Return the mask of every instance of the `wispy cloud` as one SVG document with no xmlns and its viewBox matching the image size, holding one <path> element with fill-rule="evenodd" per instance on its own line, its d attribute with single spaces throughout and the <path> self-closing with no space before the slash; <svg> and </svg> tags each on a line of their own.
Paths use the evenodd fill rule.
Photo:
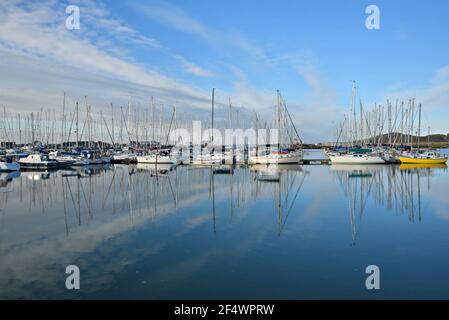
<svg viewBox="0 0 449 320">
<path fill-rule="evenodd" d="M 40 60 L 50 62 L 54 65 L 69 66 L 71 70 L 81 74 L 96 74 L 105 79 L 109 78 L 124 81 L 124 85 L 132 84 L 142 86 L 151 94 L 151 90 L 161 93 L 165 96 L 182 97 L 193 106 L 199 106 L 204 105 L 203 100 L 208 99 L 208 93 L 190 85 L 185 84 L 162 74 L 148 66 L 134 61 L 126 56 L 126 49 L 120 45 L 122 39 L 156 48 L 160 47 L 159 41 L 142 35 L 121 21 L 114 19 L 100 2 L 84 0 L 79 3 L 81 10 L 82 18 L 81 31 L 70 31 L 65 28 L 65 7 L 57 1 L 48 0 L 37 2 L 16 1 L 4 2 L 0 3 L 0 10 L 2 18 L 0 22 L 0 49 L 5 53 L 3 57 L 13 57 L 9 53 L 13 52 L 17 55 L 26 56 L 33 61 Z M 27 84 L 28 70 L 20 70 L 25 72 L 15 85 L 18 91 Z M 60 82 L 64 82 L 64 78 L 73 78 L 73 74 L 65 73 L 62 66 Z M 195 69 L 199 72 L 205 70 Z"/>
<path fill-rule="evenodd" d="M 212 31 L 206 27 L 200 22 L 185 11 L 174 5 L 164 2 L 140 3 L 133 2 L 129 5 L 135 8 L 139 13 L 143 14 L 153 20 L 176 29 L 183 32 L 197 35 L 209 40 L 213 39 Z"/>
<path fill-rule="evenodd" d="M 199 77 L 203 77 L 207 78 L 215 76 L 212 72 L 205 69 L 189 61 L 181 56 L 177 55 L 172 56 L 181 63 L 185 72 L 192 74 Z"/>
<path fill-rule="evenodd" d="M 432 82 L 436 84 L 444 82 L 449 82 L 449 65 L 442 67 L 437 70 L 435 76 Z"/>
<path fill-rule="evenodd" d="M 137 12 L 167 27 L 175 29 L 180 32 L 190 34 L 200 38 L 213 45 L 228 46 L 242 50 L 256 58 L 260 59 L 264 59 L 266 63 L 269 62 L 263 49 L 256 45 L 252 41 L 237 30 L 233 29 L 225 30 L 220 30 L 206 25 L 198 19 L 188 12 L 177 6 L 166 2 L 157 1 L 148 3 L 138 3 L 134 2 L 129 4 Z"/>
</svg>

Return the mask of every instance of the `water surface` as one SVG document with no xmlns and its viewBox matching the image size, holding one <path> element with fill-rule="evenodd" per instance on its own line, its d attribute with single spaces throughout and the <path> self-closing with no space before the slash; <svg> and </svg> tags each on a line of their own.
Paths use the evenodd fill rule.
<svg viewBox="0 0 449 320">
<path fill-rule="evenodd" d="M 278 181 L 265 181 L 263 173 L 243 167 L 234 168 L 233 174 L 215 174 L 211 168 L 180 167 L 161 176 L 155 176 L 147 166 L 112 165 L 75 171 L 2 173 L 0 177 L 0 298 L 65 299 L 115 298 L 126 299 L 224 299 L 397 298 L 449 298 L 449 175 L 446 167 L 380 166 L 296 166 L 278 171 Z M 381 290 L 371 292 L 365 288 L 365 267 L 372 264 L 378 265 L 381 271 Z M 65 288 L 65 267 L 73 264 L 79 266 L 81 273 L 81 290 L 71 292 Z"/>
</svg>

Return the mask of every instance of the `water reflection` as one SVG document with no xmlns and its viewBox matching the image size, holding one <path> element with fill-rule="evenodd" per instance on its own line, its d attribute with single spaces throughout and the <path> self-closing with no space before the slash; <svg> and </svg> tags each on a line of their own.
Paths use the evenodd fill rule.
<svg viewBox="0 0 449 320">
<path fill-rule="evenodd" d="M 372 201 L 377 208 L 390 210 L 397 214 L 406 215 L 411 223 L 422 221 L 422 197 L 421 193 L 423 186 L 429 193 L 431 186 L 431 176 L 437 171 L 447 171 L 447 165 L 433 165 L 413 164 L 407 165 L 403 164 L 399 166 L 361 165 L 332 165 L 331 170 L 337 179 L 343 193 L 348 200 L 348 208 L 349 218 L 353 243 L 355 246 L 358 230 L 358 226 L 363 218 L 368 201 Z"/>
<path fill-rule="evenodd" d="M 394 224 L 419 222 L 434 227 L 432 215 L 445 198 L 432 200 L 437 191 L 447 188 L 447 169 L 443 167 L 377 166 L 271 166 L 200 168 L 145 165 L 110 165 L 48 172 L 26 172 L 0 175 L 0 298 L 224 298 L 291 298 L 310 297 L 312 291 L 319 297 L 332 297 L 332 292 L 327 291 L 329 278 L 323 279 L 316 270 L 318 266 L 330 264 L 343 270 L 351 270 L 357 248 L 375 241 L 375 237 L 368 237 L 370 228 L 381 228 L 384 223 Z M 76 263 L 83 271 L 82 290 L 77 293 L 64 290 L 65 266 Z M 406 216 L 408 219 L 390 220 L 388 216 L 375 216 L 376 209 L 379 213 L 389 212 L 389 216 Z M 349 238 L 358 245 L 350 251 L 344 249 Z M 400 235 L 405 239 L 415 236 L 402 230 Z M 241 285 L 246 279 L 254 285 L 245 289 Z M 363 221 L 369 221 L 369 227 L 360 233 Z M 438 220 L 438 226 L 444 230 L 449 227 Z M 273 276 L 273 270 L 284 270 L 281 275 Z M 424 239 L 421 243 L 427 247 L 431 244 Z M 348 294 L 355 291 L 346 287 Z M 276 294 L 277 287 L 284 289 Z M 348 275 L 338 274 L 343 279 Z"/>
</svg>

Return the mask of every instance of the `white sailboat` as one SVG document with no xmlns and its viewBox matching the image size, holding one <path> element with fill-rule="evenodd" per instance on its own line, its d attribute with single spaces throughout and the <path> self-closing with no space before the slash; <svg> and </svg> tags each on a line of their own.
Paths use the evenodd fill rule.
<svg viewBox="0 0 449 320">
<path fill-rule="evenodd" d="M 265 155 L 253 156 L 248 159 L 251 164 L 298 164 L 302 159 L 302 153 L 298 151 L 297 152 L 293 152 L 270 152 L 269 154 Z"/>
<path fill-rule="evenodd" d="M 153 154 L 145 155 L 136 157 L 137 161 L 137 163 L 156 164 L 168 164 L 175 165 L 177 164 L 177 160 L 169 155 L 170 154 L 159 153 L 155 153 Z"/>
<path fill-rule="evenodd" d="M 329 155 L 332 164 L 385 164 L 385 160 L 381 157 L 373 154 L 363 154 L 353 153 L 353 154 L 331 155 Z"/>
<path fill-rule="evenodd" d="M 299 143 L 300 148 L 291 150 L 291 148 L 281 149 L 281 125 L 288 117 L 288 121 L 293 128 L 296 135 L 298 141 L 302 141 L 301 140 L 298 133 L 279 90 L 277 92 L 277 126 L 279 131 L 278 138 L 277 151 L 267 150 L 263 152 L 266 153 L 261 155 L 256 153 L 255 155 L 249 157 L 249 164 L 298 164 L 302 160 L 303 156 L 303 152 L 300 144 Z M 294 143 L 292 140 L 292 144 Z"/>
<path fill-rule="evenodd" d="M 350 118 L 352 118 L 349 122 L 348 153 L 344 153 L 336 152 L 327 154 L 332 164 L 385 164 L 386 162 L 384 158 L 368 149 L 364 149 L 363 135 L 360 131 L 364 131 L 357 126 L 356 119 L 356 86 L 354 80 L 352 90 Z M 363 124 L 363 112 L 361 111 L 362 116 L 361 117 L 361 127 Z M 361 146 L 356 145 L 360 141 Z M 340 131 L 343 132 L 343 126 Z"/>
</svg>

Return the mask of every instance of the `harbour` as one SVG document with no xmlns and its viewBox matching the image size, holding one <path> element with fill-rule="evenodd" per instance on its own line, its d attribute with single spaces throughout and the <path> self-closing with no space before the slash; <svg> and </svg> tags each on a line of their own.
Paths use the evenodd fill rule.
<svg viewBox="0 0 449 320">
<path fill-rule="evenodd" d="M 346 318 L 351 306 L 339 300 L 449 300 L 449 167 L 449 37 L 448 3 L 443 0 L 415 1 L 328 1 L 221 1 L 1 0 L 0 5 L 0 303 L 12 305 L 12 311 L 47 312 L 61 302 L 66 313 L 86 316 L 82 305 L 95 303 L 104 318 L 107 311 L 128 316 L 137 311 L 152 319 L 181 319 L 246 318 L 289 319 L 311 308 L 314 314 L 328 310 L 334 318 L 340 309 Z M 368 306 L 370 313 L 381 310 L 376 302 Z M 407 309 L 400 303 L 399 310 L 415 310 L 418 303 Z M 318 304 L 311 300 L 337 300 Z M 133 300 L 130 307 L 120 300 Z"/>
</svg>

